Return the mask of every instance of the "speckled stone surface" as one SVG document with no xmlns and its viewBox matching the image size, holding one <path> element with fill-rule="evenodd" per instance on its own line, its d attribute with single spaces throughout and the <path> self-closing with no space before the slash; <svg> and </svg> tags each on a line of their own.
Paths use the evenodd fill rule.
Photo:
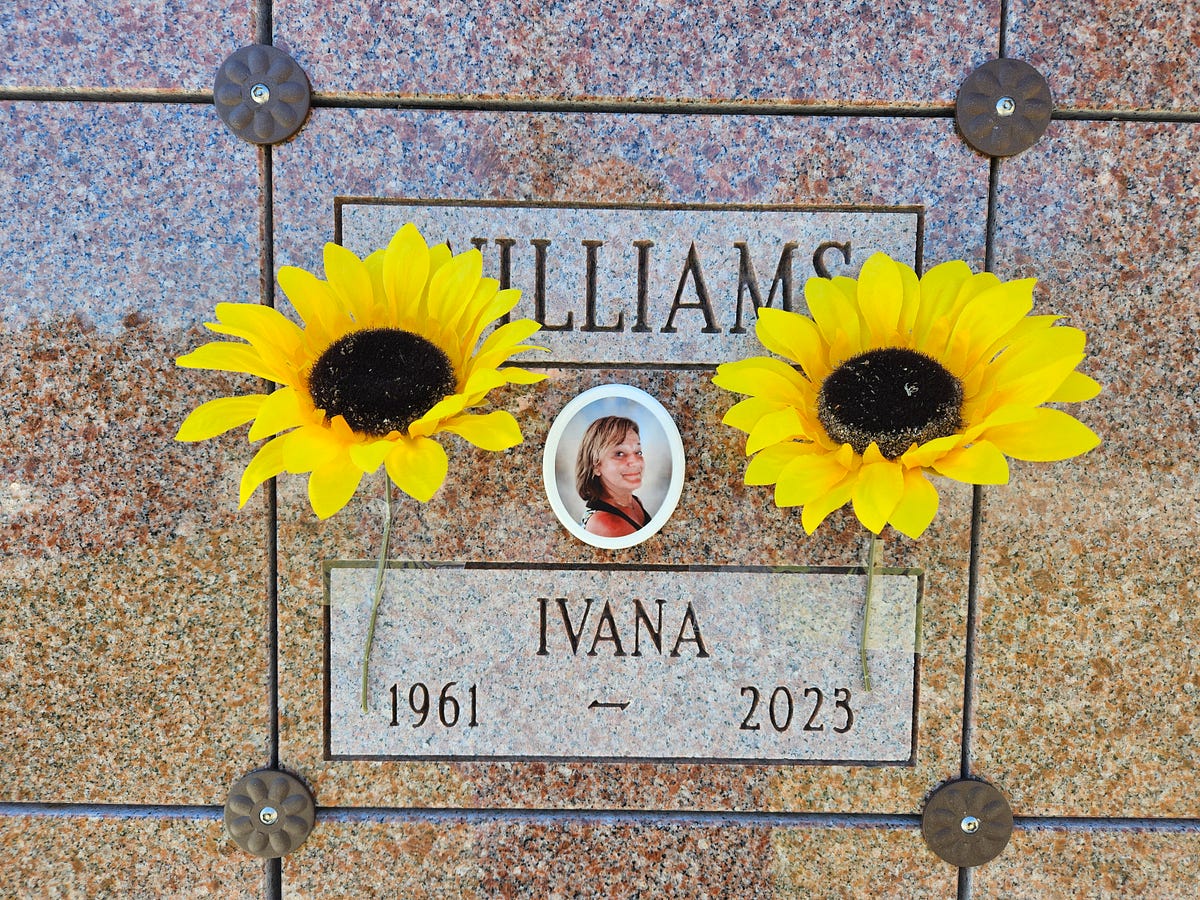
<svg viewBox="0 0 1200 900">
<path fill-rule="evenodd" d="M 509 0 L 489 2 L 474 0 L 445 10 L 411 2 L 387 4 L 322 0 L 282 0 L 273 6 L 278 39 L 306 68 L 317 90 L 395 95 L 474 95 L 483 97 L 769 100 L 797 103 L 846 102 L 924 106 L 952 103 L 959 80 L 994 53 L 999 8 L 978 1 L 947 7 L 887 2 L 865 6 L 846 0 L 789 4 L 780 0 L 688 3 L 683 9 L 650 0 L 626 4 L 591 4 L 577 0 L 545 5 Z"/>
<path fill-rule="evenodd" d="M 1039 900 L 1062 897 L 1077 900 L 1118 900 L 1122 898 L 1169 900 L 1200 895 L 1200 834 L 1125 830 L 1119 832 L 1077 831 L 1046 827 L 1018 827 L 1002 856 L 974 871 L 974 896 L 978 900 Z"/>
<path fill-rule="evenodd" d="M 234 491 L 251 451 L 241 434 L 188 447 L 171 441 L 177 423 L 197 402 L 247 387 L 239 377 L 176 370 L 171 358 L 197 345 L 215 302 L 259 300 L 261 254 L 318 272 L 338 195 L 620 203 L 925 205 L 924 264 L 960 257 L 980 269 L 988 246 L 989 161 L 962 145 L 949 112 L 962 79 L 1001 49 L 1001 5 L 814 3 L 465 3 L 442 10 L 406 2 L 53 2 L 0 9 L 0 94 L 54 98 L 54 102 L 0 100 L 0 600 L 0 896 L 271 896 L 262 863 L 238 853 L 222 834 L 218 812 L 231 782 L 270 760 L 270 507 L 263 491 L 239 514 Z M 1099 120 L 1114 109 L 1162 120 L 1200 110 L 1195 48 L 1200 20 L 1187 4 L 1015 0 L 1005 8 L 1005 50 L 1044 72 L 1060 109 L 1091 121 L 1054 120 L 1037 146 L 995 168 L 993 266 L 1002 277 L 1038 276 L 1035 312 L 1064 314 L 1090 334 L 1087 364 L 1106 391 L 1078 411 L 1105 442 L 1080 461 L 1013 465 L 1013 484 L 984 491 L 969 767 L 1008 796 L 1019 825 L 1004 855 L 973 873 L 971 898 L 1178 898 L 1200 894 L 1197 585 L 1200 343 L 1197 124 Z M 323 524 L 308 510 L 302 478 L 282 478 L 279 493 L 279 757 L 311 787 L 324 814 L 307 844 L 282 863 L 284 897 L 394 896 L 957 897 L 957 872 L 927 851 L 916 826 L 836 814 L 918 814 L 931 790 L 960 773 L 972 490 L 945 484 L 939 518 L 919 543 L 889 538 L 882 563 L 926 570 L 918 745 L 914 767 L 325 761 L 322 714 L 322 559 L 375 557 L 381 547 L 382 485 L 367 483 L 345 510 Z M 495 400 L 518 414 L 529 440 L 505 454 L 485 454 L 450 438 L 451 479 L 431 504 L 403 506 L 396 558 L 510 562 L 852 566 L 864 560 L 863 531 L 849 513 L 835 513 L 813 538 L 762 489 L 742 486 L 740 436 L 719 424 L 731 399 L 694 372 L 559 367 L 544 385 L 506 389 Z M 680 508 L 656 538 L 626 552 L 583 547 L 525 498 L 541 495 L 541 438 L 570 397 L 612 380 L 632 383 L 663 399 L 692 453 Z M 220 62 L 255 38 L 255 9 L 270 8 L 276 42 L 306 68 L 320 102 L 297 139 L 273 149 L 272 247 L 263 242 L 259 152 L 231 137 L 209 105 L 171 102 L 177 92 L 208 92 Z M 161 104 L 77 103 L 76 90 L 161 92 Z M 847 106 L 897 106 L 908 116 L 858 116 Z M 818 812 L 809 828 L 773 813 Z M 349 109 L 393 100 L 427 109 Z M 49 811 L 23 804 L 102 804 Z"/>
<path fill-rule="evenodd" d="M 978 672 L 980 705 L 975 755 L 980 773 L 1008 794 L 1016 814 L 1196 816 L 1200 810 L 1193 777 L 1200 754 L 1197 726 L 1197 642 L 1200 620 L 1194 546 L 1200 533 L 1195 442 L 1200 426 L 1196 387 L 1200 369 L 1200 308 L 1193 248 L 1200 237 L 1200 183 L 1193 166 L 1200 139 L 1193 126 L 1056 122 L 1043 144 L 1001 168 L 996 268 L 1008 277 L 1039 276 L 1038 302 L 1088 332 L 1091 358 L 1084 368 L 1107 387 L 1078 413 L 1105 439 L 1101 447 L 1082 458 L 1057 465 L 1020 465 L 1010 491 L 988 491 L 984 523 Z"/>
<path fill-rule="evenodd" d="M 147 818 L 119 819 L 78 816 L 16 816 L 0 816 L 0 896 L 19 898 L 62 898 L 66 900 L 107 897 L 140 898 L 178 897 L 183 898 L 217 897 L 233 899 L 263 897 L 265 879 L 262 861 L 242 853 L 225 839 L 220 819 Z"/>
<path fill-rule="evenodd" d="M 319 268 L 320 246 L 331 234 L 333 196 L 535 196 L 586 200 L 681 201 L 700 196 L 712 202 L 920 203 L 927 206 L 926 260 L 982 249 L 987 165 L 954 138 L 950 122 L 938 120 L 856 120 L 700 119 L 649 117 L 325 112 L 275 155 L 277 263 Z M 769 492 L 742 486 L 739 435 L 719 423 L 731 400 L 694 372 L 554 369 L 545 385 L 506 391 L 500 401 L 517 412 L 529 441 L 505 454 L 484 454 L 452 442 L 452 479 L 431 503 L 405 504 L 391 550 L 396 559 L 484 561 L 855 565 L 865 560 L 865 535 L 851 515 L 840 513 L 810 539 L 795 515 L 775 510 Z M 917 812 L 928 790 L 957 773 L 961 719 L 962 623 L 965 609 L 970 490 L 948 483 L 939 520 L 919 545 L 896 537 L 885 548 L 886 564 L 925 568 L 932 574 L 926 583 L 920 730 L 916 768 L 812 768 L 671 766 L 326 762 L 321 723 L 306 711 L 320 707 L 323 649 L 321 559 L 370 558 L 379 553 L 383 485 L 367 481 L 347 510 L 320 524 L 306 507 L 303 479 L 283 479 L 280 491 L 281 757 L 311 779 L 324 804 L 574 807 L 796 809 Z M 589 387 L 614 381 L 631 383 L 663 401 L 691 449 L 684 495 L 675 514 L 655 539 L 624 552 L 589 549 L 561 530 L 549 508 L 531 507 L 523 498 L 541 496 L 541 441 L 566 401 Z M 722 147 L 724 161 L 713 171 L 704 164 L 705 147 Z M 513 132 L 538 138 L 518 153 Z M 462 515 L 463 509 L 488 509 L 487 515 Z"/>
<path fill-rule="evenodd" d="M 7 3 L 0 11 L 0 88 L 95 88 L 211 91 L 217 67 L 235 50 L 254 41 L 256 4 L 250 0 L 159 0 L 155 2 L 129 2 L 125 0 L 82 2 L 75 0 L 52 0 L 42 3 Z"/>
<path fill-rule="evenodd" d="M 416 900 L 507 897 L 566 898 L 664 897 L 757 900 L 883 896 L 944 900 L 955 897 L 956 871 L 925 852 L 916 829 L 858 828 L 836 830 L 721 824 L 562 822 L 409 823 L 360 821 L 328 823 L 283 864 L 284 895 L 300 900 L 341 894 L 366 898 L 412 898 Z"/>
<path fill-rule="evenodd" d="M 0 292 L 5 299 L 0 346 L 0 379 L 5 391 L 4 428 L 0 435 L 0 713 L 6 724 L 0 737 L 0 800 L 41 801 L 221 803 L 230 780 L 266 761 L 265 520 L 261 504 L 235 513 L 236 459 L 249 449 L 233 441 L 195 448 L 174 443 L 175 428 L 199 397 L 235 387 L 229 377 L 183 377 L 172 359 L 199 341 L 197 326 L 218 299 L 254 299 L 255 260 L 246 258 L 257 226 L 255 178 L 228 174 L 231 163 L 254 171 L 254 155 L 213 130 L 203 108 L 0 104 L 0 139 L 17 164 L 0 169 L 0 190 L 5 196 Z M 60 173 L 73 167 L 88 173 L 87 179 L 64 180 Z"/>
<path fill-rule="evenodd" d="M 1200 13 L 1188 3 L 1163 3 L 1152 0 L 1067 0 L 1053 3 L 1013 0 L 1008 13 L 1008 55 L 1030 62 L 1048 80 L 1055 103 L 1060 108 L 1164 110 L 1196 111 L 1200 106 L 1200 68 L 1194 50 L 1200 38 Z"/>
</svg>

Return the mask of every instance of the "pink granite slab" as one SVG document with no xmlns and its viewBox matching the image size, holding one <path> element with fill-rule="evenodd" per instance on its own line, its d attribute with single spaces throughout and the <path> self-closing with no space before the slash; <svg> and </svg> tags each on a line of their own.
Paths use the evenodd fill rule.
<svg viewBox="0 0 1200 900">
<path fill-rule="evenodd" d="M 1160 3 L 1149 0 L 1068 0 L 1054 3 L 1014 0 L 1008 12 L 1008 55 L 1028 61 L 1047 78 L 1056 104 L 1061 108 L 1196 111 L 1200 106 L 1200 69 L 1194 52 L 1200 37 L 1200 14 L 1193 5 L 1182 3 Z"/>
<path fill-rule="evenodd" d="M 1200 895 L 1200 837 L 1195 833 L 1158 832 L 1133 828 L 1115 831 L 1039 828 L 1018 828 L 1002 856 L 973 872 L 973 896 L 990 900 L 1037 900 L 1049 897 L 1096 898 L 1136 897 L 1147 900 L 1173 900 Z"/>
<path fill-rule="evenodd" d="M 321 111 L 298 139 L 276 150 L 276 262 L 319 269 L 320 245 L 331 237 L 333 198 L 339 194 L 422 197 L 554 198 L 560 200 L 922 204 L 927 205 L 926 260 L 958 256 L 981 262 L 987 164 L 956 140 L 949 121 L 583 116 Z M 840 513 L 810 539 L 794 514 L 774 509 L 768 492 L 743 487 L 739 438 L 719 423 L 730 402 L 695 372 L 561 369 L 543 386 L 507 390 L 501 402 L 518 411 L 529 440 L 506 454 L 485 454 L 451 442 L 453 476 L 436 498 L 422 507 L 406 500 L 391 554 L 398 559 L 440 560 L 853 565 L 864 560 L 864 533 L 850 514 Z M 312 781 L 321 803 L 386 805 L 867 810 L 916 813 L 927 791 L 957 772 L 961 718 L 962 653 L 970 490 L 960 485 L 944 486 L 942 515 L 921 543 L 892 539 L 885 550 L 888 563 L 927 569 L 919 747 L 916 768 L 634 765 L 527 763 L 372 763 L 323 761 L 321 670 L 323 656 L 321 560 L 328 558 L 370 558 L 379 553 L 382 506 L 381 482 L 368 479 L 347 509 L 321 524 L 306 507 L 303 478 L 281 481 L 280 532 L 282 758 Z M 559 408 L 585 388 L 615 380 L 628 382 L 658 396 L 675 416 L 691 454 L 686 489 L 676 514 L 655 540 L 621 553 L 589 549 L 562 531 L 549 510 L 527 500 L 541 494 L 541 442 Z"/>
<path fill-rule="evenodd" d="M 1149 816 L 1195 816 L 1200 809 L 1193 784 L 1199 758 L 1195 637 L 1200 626 L 1194 549 L 1200 533 L 1195 442 L 1200 426 L 1196 384 L 1200 366 L 1200 308 L 1194 251 L 1200 232 L 1200 182 L 1193 163 L 1200 141 L 1191 125 L 1055 123 L 1042 143 L 1001 167 L 997 267 L 1006 276 L 1039 276 L 1038 306 L 1065 315 L 1089 334 L 1089 361 L 1082 367 L 1105 385 L 1104 393 L 1077 411 L 1105 440 L 1091 455 L 1061 464 L 1018 466 L 1011 491 L 987 493 L 981 575 L 980 707 L 975 753 L 980 774 L 1008 793 L 1017 814 Z"/>
<path fill-rule="evenodd" d="M 265 879 L 261 861 L 237 850 L 225 839 L 220 819 L 148 818 L 100 818 L 84 816 L 19 816 L 0 816 L 0 892 L 13 897 L 119 897 L 150 896 L 246 898 L 262 897 Z"/>
<path fill-rule="evenodd" d="M 841 0 L 830 3 L 695 2 L 680 6 L 644 0 L 629 4 L 569 2 L 542 4 L 511 0 L 466 3 L 440 9 L 417 3 L 331 2 L 327 0 L 284 0 L 273 5 L 276 39 L 306 68 L 317 91 L 395 96 L 488 97 L 547 99 L 655 99 L 765 101 L 801 104 L 827 103 L 898 104 L 927 107 L 952 103 L 958 85 L 972 69 L 997 52 L 998 6 L 983 3 L 911 5 L 892 1 L 868 5 Z"/>
<path fill-rule="evenodd" d="M 154 2 L 52 0 L 44 3 L 13 3 L 0 10 L 0 86 L 11 88 L 66 89 L 74 88 L 153 89 L 180 91 L 211 91 L 217 68 L 235 49 L 255 41 L 255 4 L 249 0 L 165 0 Z"/>
<path fill-rule="evenodd" d="M 644 896 L 681 898 L 728 897 L 743 900 L 862 897 L 887 895 L 936 900 L 954 897 L 957 872 L 924 849 L 917 829 L 885 828 L 822 829 L 727 823 L 525 822 L 395 822 L 369 821 L 330 821 L 283 864 L 284 895 L 431 898 L 551 897 L 594 898 Z"/>
<path fill-rule="evenodd" d="M 230 781 L 266 762 L 266 518 L 262 504 L 235 512 L 236 480 L 250 449 L 237 438 L 196 447 L 173 442 L 177 425 L 193 406 L 216 395 L 249 388 L 249 380 L 184 374 L 172 360 L 202 340 L 199 326 L 220 299 L 257 300 L 255 152 L 214 128 L 207 109 L 190 107 L 0 103 L 0 136 L 17 165 L 0 169 L 0 193 L 9 198 L 0 230 L 0 292 L 5 298 L 0 347 L 5 423 L 0 438 L 0 713 L 7 725 L 0 740 L 0 797 L 9 801 L 222 803 Z"/>
</svg>

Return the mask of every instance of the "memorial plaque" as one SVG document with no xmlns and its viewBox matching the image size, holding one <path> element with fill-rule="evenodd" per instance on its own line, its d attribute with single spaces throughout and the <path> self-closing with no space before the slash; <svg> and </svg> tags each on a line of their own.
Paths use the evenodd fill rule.
<svg viewBox="0 0 1200 900">
<path fill-rule="evenodd" d="M 760 207 L 677 205 L 627 206 L 443 202 L 341 198 L 337 201 L 335 230 L 340 243 L 362 256 L 384 245 L 401 225 L 413 221 L 429 241 L 448 241 L 455 253 L 475 245 L 483 253 L 485 274 L 524 292 L 514 316 L 534 318 L 544 325 L 536 340 L 552 352 L 538 363 L 693 364 L 714 365 L 760 351 L 753 336 L 756 307 L 767 305 L 804 311 L 803 282 L 812 275 L 852 274 L 877 250 L 919 269 L 922 210 L 915 207 L 864 208 Z"/>
<path fill-rule="evenodd" d="M 370 672 L 368 712 L 360 706 L 360 676 L 375 579 L 373 563 L 348 562 L 328 564 L 327 756 L 337 759 L 507 759 L 686 762 L 910 764 L 914 757 L 920 574 L 886 569 L 875 580 L 868 644 L 873 690 L 863 691 L 859 661 L 866 577 L 853 571 L 821 572 L 776 568 L 592 565 L 532 566 L 406 563 L 388 568 Z"/>
<path fill-rule="evenodd" d="M 861 570 L 628 564 L 619 557 L 605 565 L 553 559 L 517 565 L 450 561 L 390 562 L 371 658 L 365 713 L 361 703 L 363 657 L 376 577 L 374 560 L 327 564 L 326 755 L 333 759 L 557 760 L 833 764 L 912 764 L 916 742 L 920 575 L 887 569 L 876 578 L 868 638 L 872 691 L 864 691 L 860 660 L 866 580 Z M 544 435 L 526 431 L 525 440 L 544 451 L 545 505 L 536 511 L 540 528 L 553 519 L 579 542 L 618 554 L 640 544 L 652 549 L 683 490 L 690 458 L 712 459 L 713 446 L 688 446 L 671 418 L 679 412 L 670 396 L 653 397 L 627 384 L 595 385 L 580 369 L 675 370 L 681 379 L 708 379 L 717 364 L 764 353 L 753 331 L 761 306 L 806 311 L 803 284 L 810 276 L 854 275 L 876 250 L 920 269 L 923 212 L 917 207 L 863 208 L 522 203 L 341 198 L 335 204 L 335 238 L 361 256 L 385 245 L 400 226 L 413 221 L 428 240 L 482 251 L 484 274 L 523 292 L 513 316 L 533 318 L 543 325 L 533 341 L 551 352 L 523 356 L 521 366 L 552 368 L 560 391 L 581 383 Z M 611 452 L 638 463 L 611 464 L 600 457 Z M 474 510 L 489 503 L 482 490 L 468 500 Z"/>
</svg>

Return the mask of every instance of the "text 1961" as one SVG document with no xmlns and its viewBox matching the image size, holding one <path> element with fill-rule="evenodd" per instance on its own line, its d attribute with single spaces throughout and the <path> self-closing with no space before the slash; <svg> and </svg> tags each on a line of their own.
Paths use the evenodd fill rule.
<svg viewBox="0 0 1200 900">
<path fill-rule="evenodd" d="M 424 682 L 416 682 L 405 691 L 398 682 L 391 687 L 392 717 L 390 726 L 399 726 L 403 699 L 406 694 L 407 710 L 413 715 L 412 728 L 419 728 L 427 724 L 432 725 L 439 722 L 443 727 L 452 728 L 464 724 L 469 727 L 478 727 L 478 686 L 472 683 L 466 690 L 466 696 L 461 704 L 456 689 L 458 682 L 449 682 L 442 687 L 435 698 L 430 688 Z"/>
</svg>

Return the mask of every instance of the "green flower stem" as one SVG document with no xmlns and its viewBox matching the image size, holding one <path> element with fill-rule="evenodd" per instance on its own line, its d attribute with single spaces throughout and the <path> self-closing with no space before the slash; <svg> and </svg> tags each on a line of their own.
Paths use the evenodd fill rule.
<svg viewBox="0 0 1200 900">
<path fill-rule="evenodd" d="M 385 470 L 384 475 L 386 506 L 386 512 L 380 557 L 376 575 L 373 601 L 366 640 L 362 667 L 361 706 L 364 713 L 368 712 L 368 694 L 369 664 L 374 638 L 378 614 L 383 594 L 385 569 L 390 547 L 390 535 L 393 517 L 392 485 Z"/>
<path fill-rule="evenodd" d="M 868 638 L 870 623 L 870 616 L 878 549 L 880 542 L 877 534 L 871 533 L 866 570 L 866 590 L 860 647 L 860 654 L 863 684 L 866 692 L 871 692 L 871 685 L 868 664 Z"/>
</svg>

